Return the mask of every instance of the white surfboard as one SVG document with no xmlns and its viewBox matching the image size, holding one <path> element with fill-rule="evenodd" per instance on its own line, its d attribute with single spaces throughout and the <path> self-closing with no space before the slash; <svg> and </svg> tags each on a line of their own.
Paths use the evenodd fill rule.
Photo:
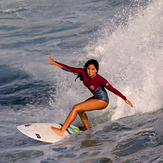
<svg viewBox="0 0 163 163">
<path fill-rule="evenodd" d="M 59 141 L 68 136 L 72 134 L 80 132 L 80 129 L 76 126 L 72 125 L 71 124 L 65 132 L 63 136 L 60 136 L 54 132 L 51 128 L 51 126 L 59 128 L 63 127 L 62 126 L 62 124 L 54 123 L 35 123 L 31 124 L 28 124 L 17 126 L 17 129 L 21 131 L 21 132 L 27 136 L 32 138 L 36 140 L 50 143 L 54 143 Z"/>
</svg>

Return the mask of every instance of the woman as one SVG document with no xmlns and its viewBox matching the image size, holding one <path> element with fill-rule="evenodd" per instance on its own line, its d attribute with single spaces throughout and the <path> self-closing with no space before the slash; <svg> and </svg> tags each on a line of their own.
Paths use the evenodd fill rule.
<svg viewBox="0 0 163 163">
<path fill-rule="evenodd" d="M 85 101 L 75 105 L 69 114 L 65 122 L 62 127 L 62 128 L 59 129 L 52 126 L 51 129 L 59 135 L 62 136 L 71 123 L 74 121 L 78 113 L 86 129 L 89 129 L 90 127 L 88 119 L 86 114 L 85 111 L 100 110 L 101 110 L 107 107 L 109 102 L 109 99 L 107 93 L 105 89 L 106 88 L 114 93 L 120 97 L 128 104 L 132 107 L 133 107 L 132 103 L 122 94 L 111 85 L 109 84 L 107 80 L 102 77 L 97 73 L 99 68 L 99 65 L 97 61 L 95 60 L 89 60 L 84 66 L 84 68 L 78 68 L 70 67 L 61 63 L 54 61 L 49 55 L 48 58 L 50 60 L 49 64 L 58 66 L 59 67 L 67 71 L 72 72 L 79 75 L 78 76 L 77 78 L 80 77 L 86 87 L 93 93 L 93 97 L 90 98 Z"/>
</svg>

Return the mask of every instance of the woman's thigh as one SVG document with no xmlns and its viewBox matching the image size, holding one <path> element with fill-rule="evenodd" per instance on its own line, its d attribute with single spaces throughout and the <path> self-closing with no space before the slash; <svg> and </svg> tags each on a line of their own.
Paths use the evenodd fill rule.
<svg viewBox="0 0 163 163">
<path fill-rule="evenodd" d="M 104 101 L 97 99 L 89 99 L 81 103 L 75 105 L 74 108 L 77 112 L 82 112 L 86 111 L 99 110 L 106 108 L 108 105 L 108 103 Z"/>
</svg>

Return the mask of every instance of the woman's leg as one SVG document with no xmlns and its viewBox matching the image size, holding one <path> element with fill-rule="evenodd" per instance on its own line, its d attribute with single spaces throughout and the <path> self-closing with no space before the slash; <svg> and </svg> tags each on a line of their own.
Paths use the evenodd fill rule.
<svg viewBox="0 0 163 163">
<path fill-rule="evenodd" d="M 89 130 L 90 126 L 89 123 L 88 118 L 85 112 L 78 112 L 79 115 L 83 123 L 87 130 L 88 128 Z"/>
<path fill-rule="evenodd" d="M 89 123 L 88 118 L 85 112 L 78 112 L 79 116 L 81 119 L 83 123 L 85 128 L 87 129 L 91 128 L 90 127 Z M 85 101 L 87 101 L 91 99 L 95 99 L 95 97 L 93 96 L 89 98 Z"/>
<path fill-rule="evenodd" d="M 61 129 L 55 128 L 56 127 L 51 127 L 51 129 L 59 135 L 62 136 L 70 124 L 74 121 L 76 117 L 79 112 L 89 111 L 96 110 L 100 110 L 106 108 L 108 104 L 107 102 L 97 99 L 90 99 L 86 101 L 85 101 L 74 106 L 72 110 L 69 114 L 66 120 Z"/>
</svg>

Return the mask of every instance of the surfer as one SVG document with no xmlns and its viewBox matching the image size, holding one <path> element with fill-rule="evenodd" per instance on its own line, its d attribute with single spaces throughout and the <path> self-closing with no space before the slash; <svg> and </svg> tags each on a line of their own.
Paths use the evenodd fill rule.
<svg viewBox="0 0 163 163">
<path fill-rule="evenodd" d="M 93 93 L 93 97 L 90 98 L 85 101 L 75 105 L 74 106 L 69 114 L 62 127 L 62 128 L 59 129 L 52 126 L 51 125 L 51 129 L 59 135 L 62 136 L 71 123 L 74 121 L 77 116 L 77 114 L 79 115 L 86 129 L 89 129 L 90 127 L 87 115 L 86 115 L 85 111 L 100 110 L 101 110 L 107 107 L 109 103 L 109 99 L 106 91 L 105 88 L 112 92 L 123 99 L 126 103 L 133 107 L 132 103 L 121 93 L 116 89 L 104 78 L 98 74 L 99 66 L 99 65 L 97 61 L 92 59 L 86 62 L 86 63 L 83 68 L 76 68 L 68 66 L 53 60 L 49 55 L 48 58 L 50 60 L 49 64 L 58 66 L 59 67 L 64 70 L 77 74 L 80 78 L 83 82 L 86 87 Z"/>
</svg>

